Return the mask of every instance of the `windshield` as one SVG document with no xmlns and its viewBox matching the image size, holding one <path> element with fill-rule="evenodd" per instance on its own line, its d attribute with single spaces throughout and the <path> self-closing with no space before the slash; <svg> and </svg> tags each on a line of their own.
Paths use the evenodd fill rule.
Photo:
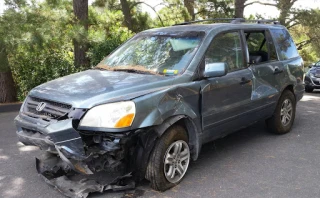
<svg viewBox="0 0 320 198">
<path fill-rule="evenodd" d="M 202 37 L 197 34 L 183 36 L 179 35 L 143 35 L 137 36 L 127 42 L 103 60 L 97 66 L 97 68 L 108 69 L 106 70 L 122 71 L 144 73 L 160 75 L 178 75 L 184 72 L 197 50 Z"/>
</svg>

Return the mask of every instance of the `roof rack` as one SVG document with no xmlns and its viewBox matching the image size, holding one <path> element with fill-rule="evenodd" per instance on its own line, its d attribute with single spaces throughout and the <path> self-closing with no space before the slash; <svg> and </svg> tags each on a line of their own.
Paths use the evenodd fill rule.
<svg viewBox="0 0 320 198">
<path fill-rule="evenodd" d="M 245 22 L 249 22 L 253 23 L 255 22 L 259 24 L 263 24 L 272 23 L 275 25 L 280 25 L 280 23 L 276 20 L 268 19 L 250 20 L 246 20 L 243 18 L 208 18 L 210 19 L 205 19 L 201 20 L 191 21 L 180 23 L 174 25 L 172 26 L 182 25 L 186 25 L 191 24 L 204 22 L 211 21 L 230 21 L 230 23 L 235 24 L 237 24 Z"/>
</svg>

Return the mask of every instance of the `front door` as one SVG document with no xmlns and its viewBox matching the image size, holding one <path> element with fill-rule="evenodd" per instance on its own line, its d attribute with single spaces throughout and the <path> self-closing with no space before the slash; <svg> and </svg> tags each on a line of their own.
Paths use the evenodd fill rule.
<svg viewBox="0 0 320 198">
<path fill-rule="evenodd" d="M 251 70 L 245 66 L 244 52 L 239 31 L 230 32 L 219 34 L 214 38 L 207 51 L 205 57 L 205 64 L 211 63 L 224 62 L 228 65 L 228 72 L 226 76 L 210 78 L 202 80 L 201 84 L 202 104 L 202 125 L 204 132 L 204 137 L 209 139 L 214 138 L 235 130 L 239 128 L 240 126 L 245 125 L 241 116 L 245 114 L 245 112 L 250 111 L 250 105 L 252 89 L 252 80 L 253 76 Z"/>
</svg>

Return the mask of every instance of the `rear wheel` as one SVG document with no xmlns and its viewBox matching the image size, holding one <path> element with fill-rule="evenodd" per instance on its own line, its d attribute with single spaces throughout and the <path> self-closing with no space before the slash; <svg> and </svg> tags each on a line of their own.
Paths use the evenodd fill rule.
<svg viewBox="0 0 320 198">
<path fill-rule="evenodd" d="M 308 94 L 309 93 L 313 92 L 314 88 L 306 86 L 305 85 L 305 90 Z"/>
<path fill-rule="evenodd" d="M 289 132 L 294 122 L 296 109 L 296 103 L 294 95 L 291 91 L 287 90 L 285 90 L 279 100 L 275 111 L 273 116 L 269 119 L 267 121 L 267 125 L 271 132 L 278 134 L 284 134 Z"/>
<path fill-rule="evenodd" d="M 178 125 L 174 125 L 167 130 L 162 137 L 158 140 L 150 157 L 146 175 L 146 177 L 150 182 L 153 189 L 160 191 L 164 191 L 176 185 L 181 181 L 185 174 L 188 168 L 190 160 L 190 150 L 188 144 L 188 137 L 186 131 L 183 127 Z"/>
</svg>

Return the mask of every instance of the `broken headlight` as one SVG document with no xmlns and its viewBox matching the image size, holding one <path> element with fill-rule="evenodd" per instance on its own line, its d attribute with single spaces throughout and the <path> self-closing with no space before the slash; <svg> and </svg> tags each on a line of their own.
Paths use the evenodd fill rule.
<svg viewBox="0 0 320 198">
<path fill-rule="evenodd" d="M 80 122 L 80 126 L 89 127 L 94 127 L 117 128 L 121 128 L 130 127 L 134 119 L 136 110 L 134 102 L 130 101 L 125 101 L 127 102 L 120 102 L 107 104 L 96 106 L 91 109 L 86 113 L 84 117 Z"/>
</svg>

